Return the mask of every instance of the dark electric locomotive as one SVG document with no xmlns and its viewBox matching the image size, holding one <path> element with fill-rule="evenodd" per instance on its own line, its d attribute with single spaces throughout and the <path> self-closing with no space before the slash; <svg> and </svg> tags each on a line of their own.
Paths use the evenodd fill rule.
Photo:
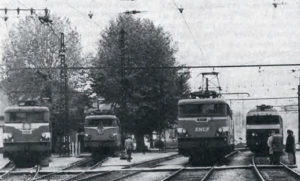
<svg viewBox="0 0 300 181">
<path fill-rule="evenodd" d="M 247 114 L 246 121 L 246 135 L 247 145 L 250 150 L 255 153 L 262 154 L 268 154 L 269 149 L 267 145 L 267 141 L 272 131 L 276 131 L 274 132 L 281 135 L 283 134 L 283 130 L 282 119 L 277 110 L 272 107 L 273 106 L 265 105 L 262 105 L 258 106 L 254 109 L 250 110 Z"/>
<path fill-rule="evenodd" d="M 30 163 L 35 164 L 39 164 L 40 161 L 50 156 L 51 152 L 51 136 L 49 116 L 49 110 L 47 107 L 35 106 L 28 106 L 23 106 L 7 107 L 4 112 L 5 116 L 4 128 L 3 133 L 4 131 L 4 156 L 12 160 L 18 165 L 28 164 Z"/>
<path fill-rule="evenodd" d="M 121 139 L 120 126 L 119 119 L 114 115 L 88 115 L 85 119 L 85 123 L 84 127 L 85 133 L 84 145 L 86 149 L 92 152 L 94 158 L 95 156 L 96 158 L 103 155 L 113 154 L 115 151 L 119 150 L 121 143 Z"/>
<path fill-rule="evenodd" d="M 200 99 L 194 98 L 196 99 L 186 99 L 178 101 L 178 126 L 177 130 L 178 136 L 178 145 L 179 153 L 190 157 L 191 160 L 195 160 L 203 162 L 210 160 L 218 159 L 222 158 L 226 154 L 233 150 L 234 146 L 234 126 L 232 118 L 232 114 L 231 110 L 229 106 L 224 100 L 216 98 L 212 98 Z"/>
</svg>

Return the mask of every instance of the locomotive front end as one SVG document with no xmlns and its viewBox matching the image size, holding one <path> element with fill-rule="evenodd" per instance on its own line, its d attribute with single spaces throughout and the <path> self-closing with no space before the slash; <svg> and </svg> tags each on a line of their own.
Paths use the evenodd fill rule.
<svg viewBox="0 0 300 181">
<path fill-rule="evenodd" d="M 86 117 L 85 122 L 85 127 L 84 125 L 85 133 L 84 144 L 85 148 L 95 154 L 95 153 L 100 154 L 106 155 L 114 152 L 119 149 L 119 148 L 121 144 L 121 139 L 119 121 L 116 116 L 112 115 L 91 115 Z"/>
<path fill-rule="evenodd" d="M 178 145 L 179 153 L 187 156 L 196 157 L 207 156 L 207 154 L 213 154 L 217 151 L 218 153 L 225 152 L 229 152 L 233 147 L 233 123 L 231 117 L 231 111 L 228 105 L 224 101 L 217 99 L 188 99 L 179 101 L 178 106 L 178 125 L 177 129 L 178 137 Z"/>
<path fill-rule="evenodd" d="M 24 160 L 29 159 L 34 162 L 39 162 L 42 158 L 50 155 L 51 151 L 51 135 L 49 121 L 49 110 L 45 107 L 41 107 L 34 106 L 30 107 L 9 107 L 5 109 L 5 113 L 4 134 L 4 155 L 10 159 L 16 162 L 20 161 L 24 162 Z"/>
<path fill-rule="evenodd" d="M 267 141 L 269 136 L 270 136 L 272 131 L 273 131 L 278 134 L 283 135 L 283 130 L 282 119 L 277 110 L 273 109 L 272 106 L 265 105 L 261 105 L 256 107 L 256 109 L 254 109 L 250 110 L 247 114 L 246 121 L 246 135 L 247 145 L 250 150 L 255 153 L 265 155 L 269 153 L 269 149 L 267 145 Z"/>
</svg>

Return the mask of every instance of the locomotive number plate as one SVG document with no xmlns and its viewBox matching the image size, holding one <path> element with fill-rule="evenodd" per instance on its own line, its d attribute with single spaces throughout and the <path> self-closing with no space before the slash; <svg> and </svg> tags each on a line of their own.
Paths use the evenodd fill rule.
<svg viewBox="0 0 300 181">
<path fill-rule="evenodd" d="M 22 134 L 32 134 L 32 131 L 30 130 L 22 130 Z"/>
<path fill-rule="evenodd" d="M 210 128 L 208 127 L 196 127 L 195 130 L 195 132 L 206 132 L 210 130 Z"/>
</svg>

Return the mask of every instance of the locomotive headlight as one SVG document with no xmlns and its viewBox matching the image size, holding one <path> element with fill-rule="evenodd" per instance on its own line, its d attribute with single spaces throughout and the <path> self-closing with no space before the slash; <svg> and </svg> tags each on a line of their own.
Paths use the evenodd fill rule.
<svg viewBox="0 0 300 181">
<path fill-rule="evenodd" d="M 42 138 L 46 139 L 50 139 L 51 137 L 51 136 L 50 132 L 43 132 L 42 134 Z"/>
<path fill-rule="evenodd" d="M 117 137 L 117 133 L 114 133 L 110 135 L 110 138 L 116 138 Z"/>
<path fill-rule="evenodd" d="M 257 134 L 253 132 L 252 135 L 253 136 L 257 136 Z"/>
<path fill-rule="evenodd" d="M 223 130 L 221 126 L 219 129 L 218 127 L 218 132 L 221 133 L 223 132 Z"/>
<path fill-rule="evenodd" d="M 84 134 L 85 138 L 83 139 L 87 140 L 90 140 L 92 136 L 86 133 Z"/>
<path fill-rule="evenodd" d="M 187 132 L 186 129 L 182 128 L 177 128 L 177 132 L 180 134 L 185 134 Z"/>
<path fill-rule="evenodd" d="M 5 140 L 8 140 L 12 138 L 13 137 L 11 133 L 4 133 L 3 137 L 4 137 Z"/>
<path fill-rule="evenodd" d="M 227 136 L 229 131 L 229 127 L 227 126 L 222 126 L 224 127 L 219 127 L 216 132 L 216 136 Z"/>
</svg>

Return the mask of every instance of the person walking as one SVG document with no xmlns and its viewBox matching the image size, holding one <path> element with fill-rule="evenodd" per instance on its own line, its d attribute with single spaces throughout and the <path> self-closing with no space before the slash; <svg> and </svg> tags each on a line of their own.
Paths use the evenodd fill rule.
<svg viewBox="0 0 300 181">
<path fill-rule="evenodd" d="M 275 133 L 274 129 L 271 133 L 271 135 L 268 139 L 267 144 L 269 148 L 270 160 L 270 164 L 275 165 L 281 164 L 280 163 L 280 156 L 282 155 L 283 149 L 283 138 L 281 134 L 275 134 Z"/>
<path fill-rule="evenodd" d="M 287 152 L 288 156 L 289 164 L 292 165 L 296 164 L 295 151 L 295 139 L 293 133 L 293 131 L 291 130 L 287 130 L 287 133 L 288 135 L 286 139 L 286 144 L 285 151 Z"/>
<path fill-rule="evenodd" d="M 133 141 L 130 135 L 128 135 L 126 140 L 125 141 L 124 145 L 125 147 L 126 152 L 128 157 L 127 156 L 127 161 L 130 162 L 132 158 L 132 153 L 134 146 Z"/>
<path fill-rule="evenodd" d="M 280 163 L 280 158 L 282 154 L 284 149 L 283 142 L 283 136 L 280 134 L 275 134 L 271 137 L 273 137 L 272 142 L 273 158 L 273 160 L 275 165 L 279 165 Z"/>
</svg>

